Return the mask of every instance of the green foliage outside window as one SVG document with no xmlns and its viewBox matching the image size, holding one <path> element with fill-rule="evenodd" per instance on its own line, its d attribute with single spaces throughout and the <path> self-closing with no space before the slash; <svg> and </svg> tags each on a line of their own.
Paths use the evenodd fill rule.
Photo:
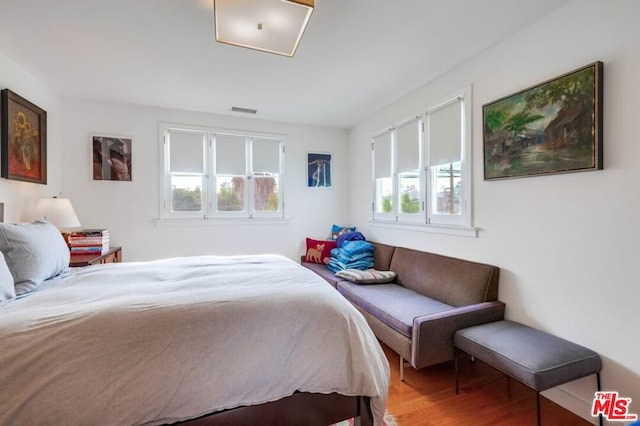
<svg viewBox="0 0 640 426">
<path fill-rule="evenodd" d="M 419 200 L 410 197 L 409 192 L 402 193 L 401 202 L 401 208 L 403 213 L 417 213 L 420 211 Z"/>
<path fill-rule="evenodd" d="M 242 200 L 238 190 L 230 182 L 226 182 L 221 185 L 219 192 L 217 194 L 217 211 L 238 211 L 242 210 L 243 206 L 243 200 Z"/>
<path fill-rule="evenodd" d="M 201 203 L 202 197 L 201 188 L 197 187 L 193 189 L 185 188 L 178 188 L 174 187 L 172 191 L 172 207 L 174 211 L 201 211 Z"/>
</svg>

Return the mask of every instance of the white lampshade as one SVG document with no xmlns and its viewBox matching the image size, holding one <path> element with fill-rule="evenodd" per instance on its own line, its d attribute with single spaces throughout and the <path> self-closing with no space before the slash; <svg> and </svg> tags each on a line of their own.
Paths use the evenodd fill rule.
<svg viewBox="0 0 640 426">
<path fill-rule="evenodd" d="M 237 46 L 249 48 L 291 57 L 294 55 L 314 8 L 314 0 L 214 0 L 214 13 L 216 41 Z"/>
<path fill-rule="evenodd" d="M 51 197 L 53 198 L 43 198 L 38 201 L 36 207 L 36 212 L 38 217 L 43 217 L 55 226 L 60 230 L 66 230 L 77 229 L 81 227 L 80 222 L 73 208 L 69 199 L 65 198 Z"/>
</svg>

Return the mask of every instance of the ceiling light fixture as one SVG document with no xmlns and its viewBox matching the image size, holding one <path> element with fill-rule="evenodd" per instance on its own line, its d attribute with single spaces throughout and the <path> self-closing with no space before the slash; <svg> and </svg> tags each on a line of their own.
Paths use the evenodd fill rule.
<svg viewBox="0 0 640 426">
<path fill-rule="evenodd" d="M 291 57 L 294 55 L 314 8 L 314 0 L 214 0 L 214 14 L 216 41 L 233 45 Z"/>
</svg>

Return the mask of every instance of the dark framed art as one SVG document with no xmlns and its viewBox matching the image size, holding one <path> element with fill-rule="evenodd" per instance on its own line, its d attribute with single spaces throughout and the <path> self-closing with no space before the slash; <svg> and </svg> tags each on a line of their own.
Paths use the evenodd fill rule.
<svg viewBox="0 0 640 426">
<path fill-rule="evenodd" d="M 598 170 L 603 168 L 602 124 L 603 80 L 603 62 L 595 62 L 584 67 L 487 104 L 483 105 L 483 129 L 484 179 L 488 180 L 571 172 Z"/>
<path fill-rule="evenodd" d="M 324 188 L 332 187 L 331 154 L 323 153 L 307 153 L 307 187 Z"/>
<path fill-rule="evenodd" d="M 0 174 L 4 178 L 42 184 L 47 184 L 47 112 L 9 89 L 3 89 L 0 94 L 0 118 L 1 170 Z"/>
<path fill-rule="evenodd" d="M 93 170 L 93 180 L 131 181 L 132 152 L 132 139 L 124 137 L 93 135 L 92 140 Z"/>
</svg>

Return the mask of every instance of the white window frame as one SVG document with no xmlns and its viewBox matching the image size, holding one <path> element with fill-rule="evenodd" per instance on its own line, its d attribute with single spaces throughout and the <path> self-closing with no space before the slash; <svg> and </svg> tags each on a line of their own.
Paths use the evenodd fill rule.
<svg viewBox="0 0 640 426">
<path fill-rule="evenodd" d="M 166 123 L 159 123 L 159 141 L 162 154 L 160 172 L 162 185 L 160 191 L 160 219 L 258 219 L 262 218 L 285 219 L 284 206 L 284 175 L 285 153 L 285 135 L 253 132 L 234 131 L 196 126 L 189 126 Z M 202 211 L 172 211 L 172 174 L 170 168 L 170 150 L 169 133 L 173 131 L 201 133 L 206 139 L 204 157 L 204 169 L 202 181 Z M 244 175 L 245 183 L 243 202 L 244 210 L 240 211 L 217 211 L 217 177 L 215 167 L 215 141 L 216 135 L 225 135 L 244 138 L 245 148 L 245 171 Z M 279 156 L 278 160 L 279 172 L 276 178 L 278 187 L 278 206 L 277 211 L 254 211 L 254 190 L 255 174 L 253 170 L 253 143 L 256 138 L 277 141 L 279 145 Z"/>
<path fill-rule="evenodd" d="M 386 226 L 401 225 L 418 225 L 424 230 L 448 234 L 476 236 L 476 230 L 472 226 L 471 190 L 472 186 L 471 153 L 471 86 L 469 85 L 433 103 L 419 113 L 400 121 L 396 124 L 373 135 L 371 144 L 372 154 L 372 223 Z M 444 107 L 449 106 L 453 102 L 460 102 L 461 126 L 460 155 L 462 188 L 461 193 L 460 215 L 440 214 L 433 212 L 431 207 L 437 202 L 435 191 L 436 167 L 429 167 L 429 134 L 428 127 L 431 114 Z M 420 170 L 420 214 L 401 214 L 400 209 L 401 201 L 400 186 L 398 170 L 398 145 L 396 133 L 396 129 L 410 121 L 419 119 L 420 127 L 419 135 L 420 143 L 419 158 Z M 386 132 L 391 132 L 391 140 L 393 188 L 393 197 L 394 203 L 392 212 L 386 214 L 377 212 L 375 156 L 376 156 L 374 140 Z"/>
</svg>

